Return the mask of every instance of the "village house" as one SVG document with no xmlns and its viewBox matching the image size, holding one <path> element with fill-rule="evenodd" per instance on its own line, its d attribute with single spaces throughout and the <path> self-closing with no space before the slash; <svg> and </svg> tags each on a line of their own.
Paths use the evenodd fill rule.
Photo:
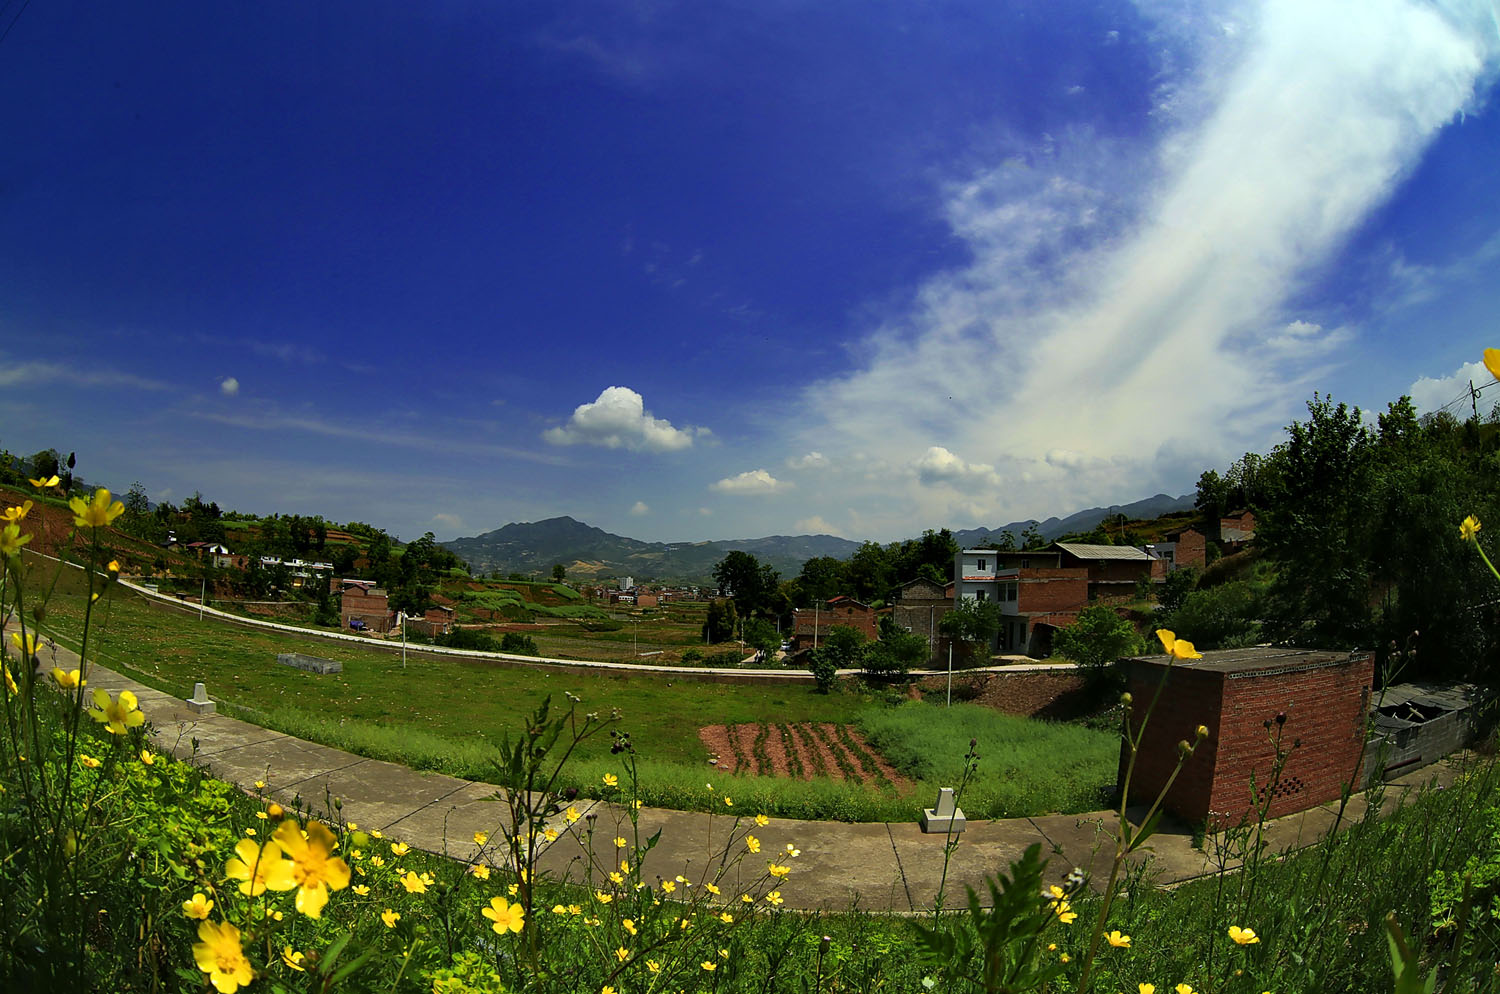
<svg viewBox="0 0 1500 994">
<path fill-rule="evenodd" d="M 1166 540 L 1147 547 L 1164 562 L 1169 572 L 1178 568 L 1191 567 L 1201 570 L 1206 567 L 1206 536 L 1196 528 L 1188 527 L 1168 534 Z"/>
<path fill-rule="evenodd" d="M 429 637 L 452 634 L 455 613 L 452 607 L 441 605 L 428 608 L 421 616 L 407 616 L 406 625 L 408 631 L 420 633 Z"/>
<path fill-rule="evenodd" d="M 954 583 L 941 584 L 925 578 L 918 578 L 900 586 L 893 608 L 893 621 L 898 628 L 926 639 L 933 657 L 941 654 L 945 646 L 945 640 L 938 630 L 943 617 L 954 608 Z"/>
<path fill-rule="evenodd" d="M 1232 554 L 1241 550 L 1254 539 L 1256 528 L 1256 517 L 1250 510 L 1237 510 L 1226 516 L 1219 519 L 1219 540 L 1226 553 Z"/>
<path fill-rule="evenodd" d="M 847 596 L 838 596 L 810 609 L 799 609 L 794 612 L 794 617 L 791 653 L 795 654 L 809 648 L 816 647 L 831 628 L 838 625 L 848 626 L 861 632 L 870 640 L 876 639 L 878 635 L 876 612 L 871 606 Z"/>
<path fill-rule="evenodd" d="M 354 627 L 380 633 L 389 632 L 394 624 L 394 613 L 389 609 L 387 592 L 368 581 L 344 579 L 341 583 L 341 627 L 347 629 Z"/>
</svg>

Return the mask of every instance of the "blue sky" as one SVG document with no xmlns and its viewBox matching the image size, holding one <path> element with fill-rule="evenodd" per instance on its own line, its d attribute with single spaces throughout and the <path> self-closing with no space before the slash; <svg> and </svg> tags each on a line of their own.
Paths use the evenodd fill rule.
<svg viewBox="0 0 1500 994">
<path fill-rule="evenodd" d="M 29 5 L 0 49 L 0 446 L 77 450 L 85 476 L 178 500 L 197 489 L 227 508 L 321 514 L 444 539 L 564 513 L 641 539 L 686 540 L 809 532 L 889 540 L 931 527 L 989 525 L 1191 489 L 1202 469 L 1272 445 L 1315 389 L 1369 408 L 1408 393 L 1430 410 L 1465 391 L 1483 347 L 1500 345 L 1500 123 L 1494 103 L 1500 25 L 1495 0 L 1223 3 L 565 2 L 558 3 Z"/>
</svg>

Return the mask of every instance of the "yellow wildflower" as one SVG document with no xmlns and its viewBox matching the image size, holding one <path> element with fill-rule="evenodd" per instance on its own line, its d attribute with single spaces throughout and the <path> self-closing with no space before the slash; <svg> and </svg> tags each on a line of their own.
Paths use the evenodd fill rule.
<svg viewBox="0 0 1500 994">
<path fill-rule="evenodd" d="M 80 761 L 86 768 L 97 768 L 101 765 L 101 761 L 86 754 L 80 753 L 79 756 Z"/>
<path fill-rule="evenodd" d="M 655 974 L 660 971 L 660 964 L 655 959 L 648 959 L 646 962 L 646 967 L 650 973 Z"/>
<path fill-rule="evenodd" d="M 1229 937 L 1236 943 L 1242 945 L 1246 945 L 1259 943 L 1260 939 L 1253 929 L 1230 926 L 1228 930 Z"/>
<path fill-rule="evenodd" d="M 672 881 L 663 881 L 661 884 L 661 891 L 668 894 L 673 893 L 676 889 L 676 884 Z"/>
<path fill-rule="evenodd" d="M 295 900 L 296 910 L 309 917 L 319 918 L 328 898 L 328 890 L 341 890 L 349 885 L 351 872 L 346 862 L 332 853 L 337 843 L 333 833 L 320 822 L 310 821 L 304 833 L 295 819 L 287 819 L 280 824 L 273 837 L 293 863 L 292 878 L 299 888 Z"/>
<path fill-rule="evenodd" d="M 1052 909 L 1059 920 L 1064 924 L 1071 924 L 1078 917 L 1076 912 L 1072 911 L 1069 902 L 1063 900 L 1053 902 Z"/>
<path fill-rule="evenodd" d="M 182 909 L 185 916 L 191 919 L 206 920 L 214 905 L 213 901 L 198 891 L 190 900 L 182 902 Z"/>
<path fill-rule="evenodd" d="M 544 829 L 543 834 L 545 841 L 550 842 L 555 841 L 558 836 L 558 831 L 549 827 Z"/>
<path fill-rule="evenodd" d="M 790 872 L 790 867 L 772 862 L 768 864 L 768 871 L 772 877 L 781 878 L 787 877 Z"/>
<path fill-rule="evenodd" d="M 785 851 L 793 858 L 800 857 L 800 849 L 795 848 L 793 844 L 788 843 L 785 847 Z"/>
<path fill-rule="evenodd" d="M 90 718 L 103 724 L 111 734 L 124 735 L 127 728 L 140 726 L 144 721 L 144 716 L 138 709 L 138 703 L 134 694 L 128 690 L 122 690 L 116 699 L 111 699 L 106 691 L 96 688 L 93 694 L 94 708 L 89 711 Z"/>
<path fill-rule="evenodd" d="M 780 891 L 770 891 L 765 896 L 766 902 L 776 906 L 781 906 L 784 902 Z"/>
<path fill-rule="evenodd" d="M 745 844 L 748 852 L 752 854 L 758 854 L 760 850 L 760 842 L 757 837 L 748 834 L 745 838 Z"/>
<path fill-rule="evenodd" d="M 282 960 L 285 965 L 298 972 L 305 972 L 304 967 L 301 965 L 305 958 L 303 953 L 293 950 L 289 945 L 283 948 L 282 956 Z"/>
<path fill-rule="evenodd" d="M 571 824 L 577 822 L 581 816 L 576 806 L 570 806 L 565 810 L 565 819 Z"/>
<path fill-rule="evenodd" d="M 381 914 L 381 919 L 387 928 L 394 928 L 397 922 L 402 916 L 398 913 L 391 909 L 387 909 Z"/>
<path fill-rule="evenodd" d="M 156 761 L 155 755 L 146 749 L 142 749 L 140 755 L 141 762 L 148 766 L 154 765 Z"/>
<path fill-rule="evenodd" d="M 211 982 L 219 994 L 233 994 L 242 986 L 250 984 L 254 976 L 253 969 L 242 948 L 239 929 L 228 923 L 219 924 L 206 920 L 201 922 L 197 933 L 200 941 L 193 946 L 194 958 L 200 970 L 208 974 Z"/>
<path fill-rule="evenodd" d="M 1202 658 L 1201 653 L 1197 652 L 1191 642 L 1177 638 L 1173 631 L 1165 629 L 1160 629 L 1155 632 L 1163 647 L 1166 654 L 1176 659 L 1195 659 Z"/>
<path fill-rule="evenodd" d="M 488 880 L 490 876 L 490 867 L 484 864 L 475 864 L 470 870 L 472 875 L 481 880 Z"/>
<path fill-rule="evenodd" d="M 729 959 L 729 953 L 727 949 L 721 948 L 718 951 L 720 957 L 724 959 Z"/>
<path fill-rule="evenodd" d="M 1175 987 L 1176 994 L 1196 994 L 1196 993 L 1189 983 L 1180 983 Z"/>
<path fill-rule="evenodd" d="M 608 904 L 612 902 L 613 896 L 604 891 L 600 890 L 596 890 L 595 895 L 597 901 L 602 904 Z"/>
<path fill-rule="evenodd" d="M 1138 994 L 1155 994 L 1155 985 L 1148 983 L 1140 983 L 1138 986 Z"/>
<path fill-rule="evenodd" d="M 733 800 L 728 796 L 724 796 L 723 800 L 726 807 L 733 807 Z"/>
<path fill-rule="evenodd" d="M 250 896 L 258 896 L 266 890 L 279 891 L 289 890 L 296 886 L 291 862 L 282 858 L 282 851 L 279 845 L 273 841 L 260 846 L 250 839 L 243 839 L 235 847 L 236 858 L 232 858 L 226 863 L 225 872 L 230 879 L 239 880 L 241 893 Z"/>
<path fill-rule="evenodd" d="M 483 846 L 487 843 L 489 837 L 487 833 L 482 831 L 476 831 L 473 835 L 473 840 L 476 845 Z"/>
<path fill-rule="evenodd" d="M 616 836 L 613 841 L 616 848 L 625 848 L 627 845 L 627 841 L 622 837 Z"/>
<path fill-rule="evenodd" d="M 370 834 L 372 838 L 379 840 L 379 839 L 383 839 L 383 833 L 379 829 L 375 830 L 372 830 Z"/>
<path fill-rule="evenodd" d="M 1105 937 L 1111 946 L 1119 948 L 1130 948 L 1131 944 L 1131 936 L 1120 933 L 1117 929 L 1108 933 Z"/>
<path fill-rule="evenodd" d="M 8 523 L 0 531 L 0 556 L 7 558 L 14 558 L 19 556 L 23 547 L 31 541 L 32 535 L 21 536 L 18 524 Z"/>
<path fill-rule="evenodd" d="M 570 915 L 577 916 L 582 914 L 582 910 L 581 906 L 574 904 L 569 904 L 567 910 Z"/>
<path fill-rule="evenodd" d="M 633 936 L 637 935 L 637 929 L 633 920 L 627 918 L 622 920 L 622 926 L 629 934 Z"/>
<path fill-rule="evenodd" d="M 79 669 L 65 671 L 58 667 L 53 667 L 50 672 L 52 678 L 62 689 L 75 689 L 85 684 L 87 680 L 82 677 Z"/>
<path fill-rule="evenodd" d="M 379 868 L 384 866 L 385 862 L 384 858 L 378 854 L 371 857 L 370 862 L 373 866 Z"/>
<path fill-rule="evenodd" d="M 756 825 L 760 827 L 764 827 L 768 825 L 769 821 L 768 817 L 763 814 L 757 814 L 754 819 Z"/>
<path fill-rule="evenodd" d="M 26 517 L 33 506 L 32 500 L 26 500 L 21 506 L 6 507 L 0 515 L 3 515 L 3 520 L 10 522 L 18 522 Z"/>
<path fill-rule="evenodd" d="M 492 921 L 492 931 L 502 935 L 506 932 L 518 933 L 524 928 L 524 909 L 519 903 L 513 904 L 498 896 L 491 899 L 490 906 L 482 909 L 481 914 Z"/>
<path fill-rule="evenodd" d="M 409 853 L 410 849 L 409 845 L 403 842 L 391 843 L 390 849 L 393 854 L 397 856 L 403 856 Z"/>
<path fill-rule="evenodd" d="M 70 498 L 69 504 L 75 515 L 75 526 L 82 528 L 95 528 L 107 526 L 125 510 L 121 501 L 112 501 L 110 491 L 106 488 L 97 489 L 91 502 L 87 502 L 81 497 Z"/>
<path fill-rule="evenodd" d="M 48 489 L 58 486 L 60 482 L 60 476 L 54 475 L 40 479 L 28 479 L 29 484 L 39 488 Z"/>
<path fill-rule="evenodd" d="M 1483 353 L 1483 362 L 1489 372 L 1498 380 L 1500 380 L 1500 349 L 1486 348 Z"/>
<path fill-rule="evenodd" d="M 710 881 L 704 885 L 706 890 L 708 890 L 713 895 L 717 896 L 721 893 L 720 888 Z"/>
<path fill-rule="evenodd" d="M 742 902 L 748 904 L 753 904 L 753 898 L 748 894 L 742 894 L 741 899 Z"/>
<path fill-rule="evenodd" d="M 400 877 L 400 881 L 408 893 L 424 893 L 427 889 L 426 885 L 420 877 L 414 872 L 408 871 L 406 874 Z"/>
<path fill-rule="evenodd" d="M 1464 519 L 1460 526 L 1461 539 L 1465 541 L 1472 541 L 1476 540 L 1477 534 L 1481 529 L 1482 525 L 1478 518 L 1471 514 Z"/>
<path fill-rule="evenodd" d="M 106 569 L 113 574 L 118 574 L 121 570 L 121 566 L 118 560 L 111 560 L 107 565 Z"/>
<path fill-rule="evenodd" d="M 15 695 L 19 694 L 19 689 L 7 665 L 0 664 L 0 670 L 3 670 L 4 681 L 7 690 L 10 695 Z"/>
<path fill-rule="evenodd" d="M 370 889 L 368 885 L 360 884 L 351 888 L 354 893 L 359 896 L 368 896 Z"/>
<path fill-rule="evenodd" d="M 616 775 L 612 774 L 604 774 L 602 778 L 602 782 L 605 787 L 613 788 L 618 786 L 618 779 Z"/>
<path fill-rule="evenodd" d="M 265 811 L 270 818 L 281 818 L 284 814 L 284 810 L 279 804 L 272 802 Z M 359 858 L 360 854 L 359 850 L 355 850 L 353 854 L 354 858 Z"/>
<path fill-rule="evenodd" d="M 618 947 L 615 951 L 615 956 L 619 962 L 624 962 L 629 956 L 629 950 L 624 947 Z"/>
<path fill-rule="evenodd" d="M 705 960 L 700 965 L 703 970 L 707 972 L 714 972 L 717 968 L 717 963 L 711 960 Z"/>
<path fill-rule="evenodd" d="M 726 924 L 731 924 L 735 921 L 733 915 L 727 912 L 721 912 L 719 916 L 720 920 Z"/>
</svg>

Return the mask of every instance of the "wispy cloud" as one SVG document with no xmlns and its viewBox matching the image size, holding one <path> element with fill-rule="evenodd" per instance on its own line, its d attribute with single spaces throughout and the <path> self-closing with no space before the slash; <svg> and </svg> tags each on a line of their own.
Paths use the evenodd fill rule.
<svg viewBox="0 0 1500 994">
<path fill-rule="evenodd" d="M 629 510 L 629 514 L 633 516 L 644 516 L 650 512 L 649 506 L 643 501 L 637 500 Z"/>
<path fill-rule="evenodd" d="M 1437 133 L 1475 99 L 1476 85 L 1495 67 L 1496 26 L 1475 15 L 1483 4 L 1436 6 L 1403 0 L 1370 0 L 1356 8 L 1334 0 L 1270 0 L 1246 17 L 1216 15 L 1184 31 L 1200 45 L 1237 54 L 1227 69 L 1167 81 L 1158 108 L 1168 130 L 1149 154 L 1082 134 L 1059 136 L 1044 156 L 1019 145 L 1011 159 L 952 184 L 946 200 L 948 224 L 972 251 L 969 265 L 928 279 L 909 308 L 871 331 L 861 369 L 807 391 L 812 425 L 791 435 L 834 455 L 869 451 L 917 470 L 903 493 L 933 517 L 962 511 L 1034 513 L 1189 480 L 1194 467 L 1259 444 L 1284 421 L 1337 349 L 1355 340 L 1352 328 L 1326 329 L 1284 308 L 1308 277 L 1393 190 Z M 901 481 L 889 478 L 857 495 L 873 522 Z M 988 495 L 943 485 L 965 480 L 991 484 Z M 1003 471 L 1005 494 L 991 486 Z"/>
<path fill-rule="evenodd" d="M 579 444 L 655 452 L 675 451 L 691 447 L 696 436 L 709 434 L 707 429 L 690 427 L 682 429 L 674 427 L 669 421 L 655 417 L 646 409 L 642 395 L 628 387 L 612 386 L 603 390 L 596 400 L 579 405 L 564 426 L 549 428 L 542 437 L 553 445 L 572 445 Z"/>
<path fill-rule="evenodd" d="M 220 393 L 226 396 L 234 396 L 238 395 L 240 387 L 238 379 L 231 376 L 222 380 L 219 385 Z"/>
<path fill-rule="evenodd" d="M 447 437 L 438 431 L 425 432 L 390 428 L 370 427 L 380 421 L 376 417 L 367 424 L 351 424 L 328 420 L 320 416 L 307 414 L 247 413 L 228 413 L 212 411 L 198 411 L 193 417 L 229 426 L 260 432 L 302 432 L 329 437 L 357 440 L 380 445 L 389 445 L 462 455 L 512 458 L 551 465 L 559 465 L 561 460 L 549 454 L 482 442 L 473 442 Z"/>
<path fill-rule="evenodd" d="M 159 392 L 174 389 L 170 384 L 121 370 L 83 368 L 68 364 L 34 361 L 11 363 L 0 356 L 0 388 L 58 383 L 65 385 L 82 386 L 120 387 Z"/>
</svg>

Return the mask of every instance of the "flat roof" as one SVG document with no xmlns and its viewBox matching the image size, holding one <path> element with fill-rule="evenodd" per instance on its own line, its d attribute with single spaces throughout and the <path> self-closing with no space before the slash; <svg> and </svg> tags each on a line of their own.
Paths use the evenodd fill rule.
<svg viewBox="0 0 1500 994">
<path fill-rule="evenodd" d="M 1155 558 L 1140 548 L 1129 546 L 1118 546 L 1056 542 L 1055 547 L 1082 559 L 1111 560 L 1151 561 Z"/>
<path fill-rule="evenodd" d="M 1205 651 L 1202 659 L 1177 661 L 1174 668 L 1221 673 L 1232 675 L 1311 669 L 1345 664 L 1368 655 L 1364 650 L 1343 651 L 1306 649 L 1292 647 L 1259 646 L 1241 649 Z M 1166 668 L 1168 656 L 1161 655 L 1131 657 L 1129 662 Z"/>
</svg>

